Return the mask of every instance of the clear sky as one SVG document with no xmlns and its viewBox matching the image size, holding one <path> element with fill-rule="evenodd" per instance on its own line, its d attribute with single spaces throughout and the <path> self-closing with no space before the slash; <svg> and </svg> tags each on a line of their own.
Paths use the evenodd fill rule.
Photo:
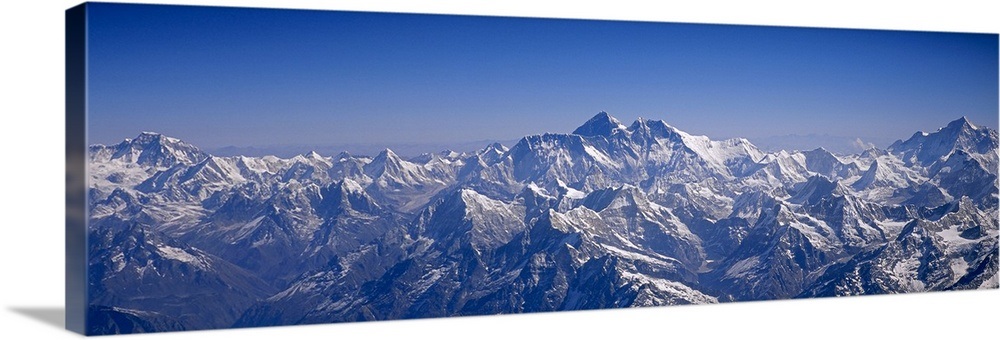
<svg viewBox="0 0 1000 340">
<path fill-rule="evenodd" d="M 206 147 L 274 145 L 392 144 L 409 143 L 443 144 L 483 140 L 506 140 L 547 132 L 569 132 L 603 109 L 627 124 L 639 117 L 662 120 L 683 130 L 719 139 L 733 137 L 761 138 L 793 134 L 859 137 L 867 140 L 904 139 L 919 130 L 932 131 L 961 116 L 996 129 L 998 124 L 998 35 L 568 20 L 168 6 L 92 4 L 89 16 L 89 136 L 92 143 L 113 143 L 145 131 L 156 131 Z"/>
</svg>

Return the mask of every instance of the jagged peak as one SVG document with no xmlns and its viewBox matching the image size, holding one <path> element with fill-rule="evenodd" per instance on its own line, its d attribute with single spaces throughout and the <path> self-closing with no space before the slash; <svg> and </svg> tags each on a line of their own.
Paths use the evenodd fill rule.
<svg viewBox="0 0 1000 340">
<path fill-rule="evenodd" d="M 572 187 L 566 183 L 561 179 L 557 178 L 556 181 L 556 190 L 559 194 L 559 196 L 574 199 L 581 199 L 585 197 L 586 193 Z"/>
<path fill-rule="evenodd" d="M 934 133 L 930 133 L 919 131 L 913 134 L 909 140 L 902 142 L 906 143 L 916 138 L 930 137 L 932 135 L 938 135 L 942 134 L 948 136 L 956 136 L 963 133 L 980 130 L 980 127 L 972 123 L 966 116 L 963 116 L 950 122 L 945 126 L 937 129 Z"/>
<path fill-rule="evenodd" d="M 646 202 L 645 194 L 639 188 L 629 184 L 622 185 L 593 191 L 584 198 L 582 205 L 594 211 L 602 211 L 616 201 L 625 200 L 627 205 L 635 203 Z"/>
<path fill-rule="evenodd" d="M 392 158 L 399 159 L 399 157 L 395 152 L 388 148 L 384 148 L 378 155 L 377 153 L 376 159 L 383 158 L 383 159 L 388 158 Z"/>
<path fill-rule="evenodd" d="M 462 157 L 465 156 L 465 153 L 461 153 L 453 150 L 448 149 L 444 150 L 436 154 L 439 156 L 446 159 L 457 159 Z"/>
<path fill-rule="evenodd" d="M 873 160 L 868 168 L 862 176 L 862 178 L 869 176 L 877 176 L 878 172 L 883 172 L 885 171 L 884 167 L 878 159 L 879 158 L 873 159 Z"/>
<path fill-rule="evenodd" d="M 975 216 L 980 214 L 979 208 L 973 199 L 967 196 L 962 196 L 961 198 L 955 199 L 935 208 L 928 210 L 929 215 L 924 216 L 931 221 L 939 221 L 951 217 L 958 217 L 964 220 L 965 223 L 973 222 L 967 219 L 971 218 L 975 219 Z"/>
<path fill-rule="evenodd" d="M 873 146 L 869 148 L 862 151 L 861 156 L 864 157 L 870 157 L 874 158 L 875 157 L 887 155 L 888 153 L 884 150 L 883 150 Z"/>
<path fill-rule="evenodd" d="M 162 144 L 165 143 L 181 143 L 187 145 L 177 138 L 167 136 L 157 132 L 146 131 L 142 131 L 136 138 L 130 139 L 125 139 L 124 143 L 130 144 L 149 145 L 147 144 L 158 143 Z"/>
<path fill-rule="evenodd" d="M 973 130 L 977 130 L 978 128 L 976 125 L 972 124 L 970 120 L 965 116 L 964 116 L 951 122 L 945 127 L 940 130 L 947 129 L 961 129 L 968 128 Z"/>
<path fill-rule="evenodd" d="M 134 138 L 126 138 L 117 146 L 134 147 L 146 147 L 157 144 L 165 146 L 178 146 L 197 150 L 198 148 L 185 142 L 178 138 L 167 136 L 157 132 L 146 131 L 142 131 Z"/>
<path fill-rule="evenodd" d="M 544 188 L 539 186 L 535 182 L 531 182 L 526 185 L 522 191 L 521 195 L 524 196 L 524 195 L 541 196 L 547 198 L 555 198 L 549 191 Z"/>
<path fill-rule="evenodd" d="M 353 156 L 352 154 L 346 151 L 341 151 L 343 152 L 338 153 L 337 158 L 339 159 L 352 158 Z"/>
<path fill-rule="evenodd" d="M 481 148 L 480 153 L 483 153 L 492 151 L 496 152 L 503 153 L 509 150 L 509 148 L 498 142 L 495 142 L 488 145 L 482 149 Z"/>
<path fill-rule="evenodd" d="M 487 197 L 479 193 L 472 189 L 468 188 L 463 188 L 459 190 L 458 194 L 462 199 L 465 203 L 474 203 L 479 202 L 483 200 L 492 200 Z"/>
<path fill-rule="evenodd" d="M 107 196 L 102 202 L 105 204 L 112 202 L 117 198 L 127 203 L 132 204 L 137 204 L 139 197 L 139 193 L 134 193 L 129 191 L 122 188 L 115 188 L 112 193 Z"/>
<path fill-rule="evenodd" d="M 138 135 L 134 138 L 130 139 L 125 139 L 125 143 L 134 144 L 141 144 L 143 145 L 156 142 L 162 141 L 163 135 L 159 133 L 147 131 L 143 131 Z"/>
<path fill-rule="evenodd" d="M 745 217 L 753 215 L 751 214 L 746 214 L 748 211 L 760 209 L 766 209 L 767 207 L 771 207 L 777 204 L 778 200 L 773 193 L 762 190 L 750 190 L 740 194 L 734 199 L 733 210 L 730 216 L 737 217 Z"/>
<path fill-rule="evenodd" d="M 863 190 L 878 186 L 883 186 L 887 185 L 895 187 L 901 186 L 907 182 L 906 178 L 896 174 L 890 166 L 884 162 L 874 159 L 868 169 L 864 172 L 860 178 L 851 185 L 856 190 Z"/>
<path fill-rule="evenodd" d="M 463 187 L 449 192 L 441 197 L 434 205 L 433 209 L 438 213 L 446 211 L 457 212 L 465 216 L 470 219 L 474 218 L 473 214 L 483 211 L 483 209 L 490 211 L 497 209 L 504 209 L 500 207 L 508 205 L 504 201 L 496 200 L 480 193 L 470 188 Z"/>
<path fill-rule="evenodd" d="M 608 137 L 618 130 L 626 130 L 626 127 L 619 121 L 604 111 L 601 111 L 571 133 L 574 134 L 584 136 L 603 136 Z"/>
<path fill-rule="evenodd" d="M 809 178 L 805 183 L 799 184 L 797 191 L 788 201 L 799 204 L 806 203 L 816 203 L 820 200 L 828 198 L 843 196 L 848 192 L 839 181 L 831 180 L 824 176 L 816 175 Z"/>
<path fill-rule="evenodd" d="M 555 230 L 559 232 L 566 233 L 577 231 L 571 219 L 564 214 L 557 211 L 555 209 L 549 208 L 539 216 L 539 219 L 534 226 Z"/>
<path fill-rule="evenodd" d="M 231 160 L 223 157 L 218 157 L 211 155 L 207 155 L 203 160 L 194 164 L 194 168 L 202 168 L 207 167 L 222 168 L 226 167 L 230 165 Z"/>
<path fill-rule="evenodd" d="M 684 133 L 683 132 L 662 120 L 653 120 L 640 117 L 627 128 L 627 131 L 632 132 L 649 132 L 660 137 L 670 134 Z"/>
<path fill-rule="evenodd" d="M 317 209 L 322 211 L 326 214 L 334 213 L 338 214 L 347 210 L 351 210 L 370 214 L 374 213 L 378 213 L 381 208 L 368 194 L 361 184 L 349 178 L 345 178 L 335 182 L 324 188 L 322 188 L 311 182 L 310 188 L 317 191 L 324 201 Z"/>
<path fill-rule="evenodd" d="M 393 166 L 399 164 L 404 161 L 400 157 L 389 148 L 385 148 L 378 154 L 372 160 L 368 165 L 371 166 Z"/>
<path fill-rule="evenodd" d="M 361 184 L 349 178 L 345 178 L 340 181 L 340 185 L 343 190 L 346 191 L 357 193 L 365 194 L 364 189 Z"/>
<path fill-rule="evenodd" d="M 973 153 L 988 153 L 997 146 L 997 136 L 995 130 L 985 127 L 978 127 L 971 123 L 968 118 L 964 116 L 949 123 L 935 132 L 929 134 L 918 132 L 905 141 L 898 141 L 889 146 L 889 151 L 900 156 L 902 160 L 908 164 L 917 163 L 923 166 L 928 166 L 933 163 L 943 159 L 956 150 L 961 150 Z"/>
<path fill-rule="evenodd" d="M 808 160 L 812 161 L 816 161 L 820 160 L 825 161 L 831 161 L 837 163 L 844 164 L 846 163 L 840 157 L 826 149 L 822 147 L 817 148 L 812 150 L 806 151 L 802 151 L 801 153 L 806 156 Z"/>
<path fill-rule="evenodd" d="M 756 147 L 749 139 L 741 137 L 736 138 L 729 139 L 726 141 L 732 141 L 733 143 L 750 146 Z"/>
<path fill-rule="evenodd" d="M 481 149 L 473 154 L 473 157 L 487 164 L 494 162 L 500 159 L 503 155 L 507 153 L 510 149 L 503 145 L 499 143 L 493 143 Z"/>
<path fill-rule="evenodd" d="M 183 142 L 179 139 L 165 136 L 155 132 L 143 131 L 135 138 L 127 138 L 117 145 L 112 146 L 111 160 L 130 162 L 146 166 L 169 167 L 179 163 L 189 165 L 198 163 L 210 156 L 194 146 Z"/>
<path fill-rule="evenodd" d="M 413 163 L 403 160 L 390 149 L 387 148 L 382 150 L 379 154 L 368 163 L 363 166 L 365 173 L 370 177 L 375 178 L 387 173 L 397 174 L 408 171 L 407 169 L 416 169 Z"/>
</svg>

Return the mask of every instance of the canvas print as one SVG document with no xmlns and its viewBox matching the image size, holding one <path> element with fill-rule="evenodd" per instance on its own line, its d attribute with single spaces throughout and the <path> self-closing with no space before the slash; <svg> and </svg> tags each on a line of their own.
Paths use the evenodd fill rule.
<svg viewBox="0 0 1000 340">
<path fill-rule="evenodd" d="M 984 34 L 712 25 L 608 21 L 88 3 L 68 12 L 68 131 L 67 158 L 77 149 L 86 172 L 79 201 L 67 195 L 68 208 L 79 202 L 83 221 L 68 238 L 68 273 L 83 273 L 66 288 L 81 304 L 66 307 L 83 333 L 91 335 L 520 313 L 998 288 L 998 36 Z"/>
</svg>

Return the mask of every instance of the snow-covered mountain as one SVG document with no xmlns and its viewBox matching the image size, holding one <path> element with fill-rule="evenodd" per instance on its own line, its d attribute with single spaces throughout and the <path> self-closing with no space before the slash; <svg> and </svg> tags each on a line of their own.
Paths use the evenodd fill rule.
<svg viewBox="0 0 1000 340">
<path fill-rule="evenodd" d="M 290 157 L 216 157 L 174 138 L 148 132 L 113 146 L 92 145 L 89 168 L 91 229 L 90 274 L 94 333 L 136 332 L 644 306 L 806 297 L 990 288 L 998 287 L 998 147 L 996 130 L 975 125 L 963 117 L 932 133 L 919 132 L 883 150 L 872 148 L 858 154 L 835 154 L 825 150 L 764 152 L 745 139 L 716 140 L 687 133 L 659 120 L 640 119 L 627 126 L 603 111 L 572 132 L 526 136 L 510 147 L 494 143 L 470 154 L 445 151 L 403 159 L 387 148 L 373 157 L 343 153 L 332 156 L 311 153 Z"/>
</svg>

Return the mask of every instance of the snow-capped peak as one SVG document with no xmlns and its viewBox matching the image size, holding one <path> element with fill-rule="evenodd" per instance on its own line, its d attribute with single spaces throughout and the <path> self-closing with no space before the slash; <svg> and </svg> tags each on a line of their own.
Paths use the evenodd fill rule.
<svg viewBox="0 0 1000 340">
<path fill-rule="evenodd" d="M 962 116 L 962 117 L 951 122 L 945 127 L 938 130 L 942 130 L 949 129 L 949 130 L 956 129 L 961 129 L 968 128 L 973 130 L 977 130 L 978 128 L 976 125 L 972 124 L 966 116 Z"/>
<path fill-rule="evenodd" d="M 390 149 L 386 148 L 381 151 L 376 157 L 372 159 L 371 163 L 368 165 L 381 167 L 390 166 L 396 166 L 393 164 L 398 164 L 403 161 L 401 158 Z"/>
<path fill-rule="evenodd" d="M 574 133 L 526 136 L 510 149 L 495 143 L 470 154 L 448 151 L 403 159 L 387 148 L 374 157 L 354 157 L 346 153 L 330 158 L 312 152 L 291 157 L 211 157 L 180 141 L 148 132 L 115 146 L 91 146 L 90 184 L 91 264 L 100 264 L 93 279 L 110 284 L 100 298 L 113 303 L 123 289 L 143 288 L 124 296 L 127 306 L 181 317 L 206 310 L 200 306 L 176 311 L 176 293 L 218 282 L 231 315 L 216 326 L 250 326 L 352 320 L 372 314 L 423 317 L 703 302 L 996 287 L 997 136 L 993 127 L 971 125 L 965 117 L 931 134 L 919 133 L 889 152 L 872 147 L 860 155 L 836 155 L 825 149 L 764 154 L 745 139 L 716 140 L 683 132 L 659 120 L 638 119 L 628 129 L 602 111 Z M 233 296 L 250 296 L 241 307 L 229 304 Z M 454 297 L 471 297 L 467 303 L 451 306 Z M 137 164 L 144 160 L 163 160 L 154 166 Z M 138 243 L 136 252 L 119 246 Z M 121 161 L 110 159 L 118 149 Z"/>
<path fill-rule="evenodd" d="M 402 168 L 401 163 L 404 161 L 390 149 L 386 148 L 381 151 L 372 161 L 364 166 L 365 172 L 373 177 L 377 177 L 386 171 L 390 171 L 394 172 L 398 171 Z"/>
<path fill-rule="evenodd" d="M 334 159 L 338 161 L 342 161 L 352 159 L 355 157 L 352 154 L 346 151 L 342 151 L 335 156 Z"/>
<path fill-rule="evenodd" d="M 683 132 L 673 127 L 661 120 L 650 120 L 640 117 L 629 127 L 627 129 L 628 132 L 633 133 L 638 133 L 643 136 L 647 137 L 664 138 L 673 138 Z"/>
<path fill-rule="evenodd" d="M 158 133 L 145 131 L 139 134 L 136 138 L 123 140 L 120 144 L 104 148 L 111 151 L 111 155 L 107 160 L 115 160 L 127 163 L 133 163 L 146 166 L 163 167 L 168 167 L 178 164 L 194 164 L 206 159 L 208 155 L 192 145 L 185 143 L 178 139 L 164 136 Z"/>
<path fill-rule="evenodd" d="M 809 178 L 806 182 L 799 184 L 795 194 L 788 201 L 798 204 L 815 204 L 823 200 L 845 195 L 847 191 L 839 181 L 832 181 L 822 176 L 814 176 Z"/>
<path fill-rule="evenodd" d="M 502 154 L 508 151 L 510 149 L 498 142 L 496 142 L 491 144 L 480 150 L 478 154 L 483 155 L 481 154 L 493 153 Z"/>
<path fill-rule="evenodd" d="M 917 133 L 905 141 L 897 141 L 888 148 L 890 152 L 897 155 L 908 164 L 918 163 L 923 166 L 928 166 L 933 163 L 945 159 L 957 149 L 972 154 L 986 154 L 997 148 L 997 130 L 974 126 L 965 116 L 951 122 L 946 126 L 931 134 Z"/>
<path fill-rule="evenodd" d="M 612 135 L 617 130 L 624 130 L 627 128 L 619 121 L 602 110 L 596 115 L 572 132 L 573 134 L 585 136 L 603 136 L 607 137 Z"/>
<path fill-rule="evenodd" d="M 905 178 L 890 169 L 887 164 L 883 164 L 876 158 L 869 167 L 857 181 L 852 184 L 855 190 L 863 190 L 878 187 L 898 188 L 905 187 L 908 183 Z"/>
</svg>

